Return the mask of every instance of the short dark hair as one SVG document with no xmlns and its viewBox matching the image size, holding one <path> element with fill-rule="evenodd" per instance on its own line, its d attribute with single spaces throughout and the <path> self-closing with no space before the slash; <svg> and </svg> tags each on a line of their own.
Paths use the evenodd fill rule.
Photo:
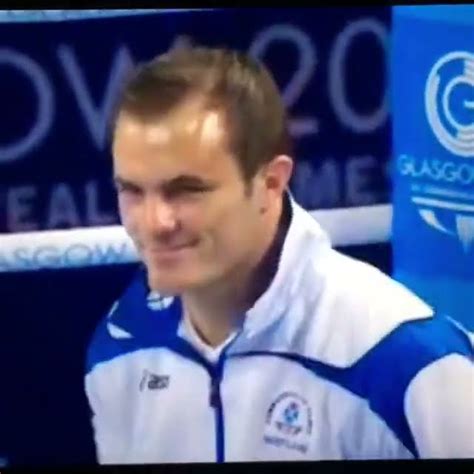
<svg viewBox="0 0 474 474">
<path fill-rule="evenodd" d="M 206 102 L 206 107 L 214 108 L 222 112 L 227 126 L 229 148 L 238 161 L 243 177 L 247 182 L 256 174 L 260 167 L 279 154 L 291 155 L 292 147 L 285 108 L 277 86 L 269 71 L 262 63 L 241 52 L 224 48 L 212 48 L 187 46 L 170 51 L 138 66 L 127 81 L 118 102 L 117 112 L 124 111 L 137 115 L 160 116 L 176 106 L 182 101 L 192 95 L 202 96 Z"/>
</svg>

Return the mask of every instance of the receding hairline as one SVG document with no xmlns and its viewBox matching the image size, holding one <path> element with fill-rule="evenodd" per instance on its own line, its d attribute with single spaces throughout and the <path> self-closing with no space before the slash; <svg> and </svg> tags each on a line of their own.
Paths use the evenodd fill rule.
<svg viewBox="0 0 474 474">
<path fill-rule="evenodd" d="M 223 121 L 228 147 L 238 161 L 246 179 L 252 178 L 259 168 L 278 154 L 291 154 L 291 140 L 289 133 L 286 111 L 274 79 L 264 64 L 242 52 L 225 48 L 187 47 L 181 50 L 165 53 L 137 67 L 131 75 L 117 104 L 113 128 L 115 128 L 118 116 L 124 112 L 144 121 L 161 120 L 174 113 L 181 105 L 189 103 L 194 96 L 201 102 L 203 110 L 217 110 Z"/>
<path fill-rule="evenodd" d="M 193 114 L 186 125 L 191 126 L 194 120 L 196 123 L 196 132 L 199 128 L 201 133 L 208 137 L 213 134 L 218 135 L 221 142 L 226 148 L 228 152 L 232 152 L 230 143 L 232 130 L 230 128 L 226 114 L 225 105 L 218 106 L 210 104 L 202 94 L 198 93 L 192 93 L 181 100 L 167 111 L 157 110 L 144 113 L 140 110 L 122 108 L 117 115 L 113 132 L 113 141 L 115 141 L 118 126 L 119 122 L 131 120 L 145 126 L 149 126 L 151 131 L 155 126 L 157 130 L 162 126 L 166 128 L 167 121 L 175 119 L 179 121 L 181 119 L 180 114 L 185 113 L 189 113 Z M 183 131 L 188 131 L 192 133 L 191 129 Z"/>
</svg>

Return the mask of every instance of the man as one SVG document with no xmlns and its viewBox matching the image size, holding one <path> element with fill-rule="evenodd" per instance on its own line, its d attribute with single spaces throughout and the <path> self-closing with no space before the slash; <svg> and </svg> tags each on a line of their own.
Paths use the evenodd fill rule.
<svg viewBox="0 0 474 474">
<path fill-rule="evenodd" d="M 122 222 L 139 251 L 144 267 L 98 328 L 91 343 L 85 386 L 92 410 L 98 458 L 101 463 L 136 463 L 286 460 L 355 459 L 474 456 L 472 347 L 461 331 L 396 282 L 374 268 L 336 252 L 317 222 L 295 202 L 287 189 L 293 166 L 285 110 L 274 82 L 263 66 L 241 53 L 217 49 L 189 48 L 170 52 L 140 67 L 128 82 L 118 107 L 113 140 L 114 170 Z"/>
</svg>

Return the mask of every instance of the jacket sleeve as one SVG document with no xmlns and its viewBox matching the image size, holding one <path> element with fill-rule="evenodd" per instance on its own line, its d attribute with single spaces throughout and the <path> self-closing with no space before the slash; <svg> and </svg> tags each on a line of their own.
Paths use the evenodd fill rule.
<svg viewBox="0 0 474 474">
<path fill-rule="evenodd" d="M 100 373 L 93 371 L 87 374 L 85 378 L 85 391 L 89 402 L 94 439 L 96 450 L 96 454 L 99 464 L 120 464 L 124 463 L 123 457 L 125 450 L 125 446 L 123 446 L 123 428 L 121 418 L 119 414 L 114 412 L 114 404 L 104 402 L 101 387 Z"/>
<path fill-rule="evenodd" d="M 85 392 L 89 404 L 97 459 L 100 464 L 122 464 L 126 455 L 126 446 L 124 446 L 127 430 L 127 420 L 121 402 L 120 393 L 124 391 L 120 375 L 117 371 L 112 356 L 121 352 L 116 340 L 111 338 L 107 327 L 107 321 L 105 317 L 97 327 L 88 348 L 87 354 L 86 373 L 84 383 Z"/>
<path fill-rule="evenodd" d="M 417 447 L 420 458 L 474 458 L 474 366 L 472 358 L 457 354 L 453 354 L 442 358 L 424 368 L 412 381 L 407 389 L 405 397 L 405 413 Z"/>
</svg>

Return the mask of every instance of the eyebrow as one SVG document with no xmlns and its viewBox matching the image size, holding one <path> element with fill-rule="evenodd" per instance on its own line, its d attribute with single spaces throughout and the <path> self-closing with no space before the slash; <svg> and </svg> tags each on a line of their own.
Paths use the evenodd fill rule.
<svg viewBox="0 0 474 474">
<path fill-rule="evenodd" d="M 115 175 L 112 180 L 115 186 L 121 186 L 128 187 L 139 188 L 139 185 L 129 180 L 123 178 L 119 176 Z"/>
<path fill-rule="evenodd" d="M 212 187 L 217 186 L 215 182 L 209 180 L 205 180 L 197 176 L 184 174 L 176 177 L 170 180 L 162 182 L 159 187 L 166 189 L 171 189 L 175 187 L 190 185 L 205 187 Z M 118 185 L 134 188 L 140 188 L 141 186 L 134 182 L 121 177 L 116 174 L 113 179 L 114 183 Z"/>
</svg>

